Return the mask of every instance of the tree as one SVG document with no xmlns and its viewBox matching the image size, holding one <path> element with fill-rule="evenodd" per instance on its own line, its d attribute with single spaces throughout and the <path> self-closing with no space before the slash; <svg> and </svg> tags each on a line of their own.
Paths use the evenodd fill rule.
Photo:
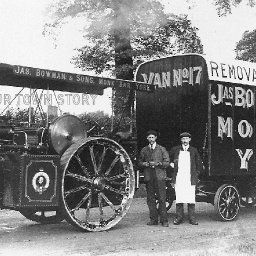
<svg viewBox="0 0 256 256">
<path fill-rule="evenodd" d="M 45 126 L 45 121 L 40 114 L 32 110 L 31 115 L 31 120 L 29 117 L 29 109 L 22 109 L 18 108 L 16 109 L 12 107 L 10 107 L 6 112 L 4 116 L 1 116 L 1 117 L 4 121 L 8 123 L 12 123 L 16 125 L 16 126 L 25 125 L 25 126 L 29 124 L 29 118 L 31 122 L 31 125 L 38 127 Z M 45 115 L 47 114 L 45 113 L 44 113 Z"/>
<path fill-rule="evenodd" d="M 243 60 L 252 62 L 256 62 L 256 29 L 252 31 L 245 31 L 242 37 L 242 38 L 236 45 L 235 52 L 236 50 L 236 58 L 240 60 Z"/>
<path fill-rule="evenodd" d="M 78 115 L 80 116 L 78 117 L 84 122 L 86 129 L 90 136 L 94 136 L 98 134 L 104 134 L 104 135 L 109 137 L 114 135 L 112 129 L 112 121 L 115 127 L 117 127 L 119 122 L 118 118 L 114 117 L 113 119 L 102 111 L 97 111 L 95 112 L 86 113 Z M 129 127 L 131 120 L 130 118 L 126 117 L 122 123 L 122 127 L 120 127 L 120 130 L 127 130 Z"/>
<path fill-rule="evenodd" d="M 110 71 L 113 76 L 122 79 L 133 80 L 133 75 L 137 65 L 146 60 L 179 52 L 192 52 L 203 53 L 203 47 L 197 34 L 197 30 L 185 16 L 167 15 L 164 11 L 162 4 L 158 1 L 142 0 L 81 0 L 69 1 L 71 0 L 60 0 L 50 7 L 54 20 L 52 23 L 46 23 L 45 32 L 51 33 L 71 18 L 80 17 L 84 17 L 86 22 L 85 26 L 86 30 L 85 36 L 87 40 L 84 47 L 77 49 L 78 54 L 72 59 L 75 65 L 83 70 L 93 70 L 99 74 L 105 71 Z M 115 114 L 119 114 L 125 110 L 124 106 L 128 106 L 126 114 L 128 115 L 134 100 L 134 92 L 124 96 L 124 92 L 116 91 L 115 104 L 114 108 Z"/>
<path fill-rule="evenodd" d="M 256 61 L 256 30 L 252 30 L 254 31 L 245 31 L 243 35 L 242 34 L 242 38 L 236 45 L 235 52 L 236 50 L 236 58 L 240 60 L 242 60 L 254 62 Z M 255 7 L 256 1 L 254 0 L 216 0 L 215 3 L 219 16 L 224 16 L 232 13 L 232 8 L 234 8 L 238 6 L 243 2 L 244 4 L 244 2 L 251 7 Z"/>
<path fill-rule="evenodd" d="M 134 33 L 131 32 L 130 40 L 132 48 L 129 49 L 129 55 L 131 55 L 133 59 L 132 66 L 129 68 L 134 71 L 137 66 L 144 61 L 165 56 L 172 54 L 185 52 L 202 53 L 203 49 L 200 39 L 197 35 L 197 29 L 191 25 L 191 21 L 187 19 L 187 16 L 177 16 L 173 15 L 166 20 L 165 24 L 159 24 L 157 25 L 149 31 L 143 31 L 143 27 L 140 23 L 141 29 L 140 33 L 134 27 Z M 77 49 L 78 55 L 73 58 L 74 64 L 84 70 L 94 70 L 98 73 L 102 73 L 104 71 L 112 71 L 116 72 L 116 65 L 115 60 L 116 54 L 110 46 L 112 44 L 111 39 L 106 40 L 96 39 L 92 36 L 90 39 L 91 44 L 85 46 L 80 49 Z M 122 65 L 120 66 L 123 70 L 128 69 L 127 65 Z"/>
<path fill-rule="evenodd" d="M 252 7 L 255 6 L 256 2 L 255 0 L 214 0 L 214 3 L 215 5 L 219 16 L 224 16 L 232 13 L 232 8 L 235 7 L 236 7 L 243 2 L 245 2 L 250 6 Z"/>
</svg>

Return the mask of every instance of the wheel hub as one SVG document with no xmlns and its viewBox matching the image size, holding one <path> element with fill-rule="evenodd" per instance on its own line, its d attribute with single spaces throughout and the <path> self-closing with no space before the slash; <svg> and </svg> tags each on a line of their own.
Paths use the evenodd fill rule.
<svg viewBox="0 0 256 256">
<path fill-rule="evenodd" d="M 230 198 L 228 198 L 226 202 L 227 207 L 229 207 L 231 203 L 232 199 Z"/>
<path fill-rule="evenodd" d="M 105 179 L 101 177 L 96 177 L 93 181 L 93 187 L 98 190 L 101 191 L 105 188 Z"/>
</svg>

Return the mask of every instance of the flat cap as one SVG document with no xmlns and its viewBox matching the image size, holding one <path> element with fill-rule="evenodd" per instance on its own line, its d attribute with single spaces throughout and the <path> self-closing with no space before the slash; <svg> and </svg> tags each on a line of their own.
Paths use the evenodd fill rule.
<svg viewBox="0 0 256 256">
<path fill-rule="evenodd" d="M 147 131 L 147 136 L 152 135 L 157 136 L 158 133 L 156 133 L 158 132 L 152 129 L 151 129 Z"/>
<path fill-rule="evenodd" d="M 180 134 L 180 138 L 184 137 L 188 137 L 191 138 L 191 134 L 187 132 L 184 132 Z"/>
</svg>

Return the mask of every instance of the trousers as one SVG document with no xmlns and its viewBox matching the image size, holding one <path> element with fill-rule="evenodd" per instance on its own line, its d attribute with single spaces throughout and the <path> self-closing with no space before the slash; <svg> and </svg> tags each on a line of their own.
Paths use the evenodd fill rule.
<svg viewBox="0 0 256 256">
<path fill-rule="evenodd" d="M 155 174 L 155 170 L 152 170 L 153 174 L 150 180 L 146 182 L 147 196 L 147 203 L 149 210 L 150 220 L 154 222 L 158 222 L 158 218 L 160 217 L 160 221 L 161 223 L 168 222 L 166 206 L 166 181 L 164 180 L 157 180 Z M 157 201 L 159 204 L 159 209 L 157 209 Z"/>
<path fill-rule="evenodd" d="M 184 204 L 182 203 L 177 203 L 176 206 L 176 217 L 180 220 L 182 220 L 184 217 Z M 188 212 L 188 216 L 189 220 L 195 220 L 195 204 L 187 204 Z"/>
</svg>

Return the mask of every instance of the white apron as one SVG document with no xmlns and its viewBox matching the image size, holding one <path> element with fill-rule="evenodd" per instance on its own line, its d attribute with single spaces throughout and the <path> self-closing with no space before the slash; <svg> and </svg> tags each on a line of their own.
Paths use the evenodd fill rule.
<svg viewBox="0 0 256 256">
<path fill-rule="evenodd" d="M 191 185 L 190 164 L 190 152 L 188 151 L 180 151 L 179 155 L 178 164 L 178 171 L 176 179 L 175 189 L 176 197 L 176 203 L 195 203 L 195 185 Z"/>
</svg>

